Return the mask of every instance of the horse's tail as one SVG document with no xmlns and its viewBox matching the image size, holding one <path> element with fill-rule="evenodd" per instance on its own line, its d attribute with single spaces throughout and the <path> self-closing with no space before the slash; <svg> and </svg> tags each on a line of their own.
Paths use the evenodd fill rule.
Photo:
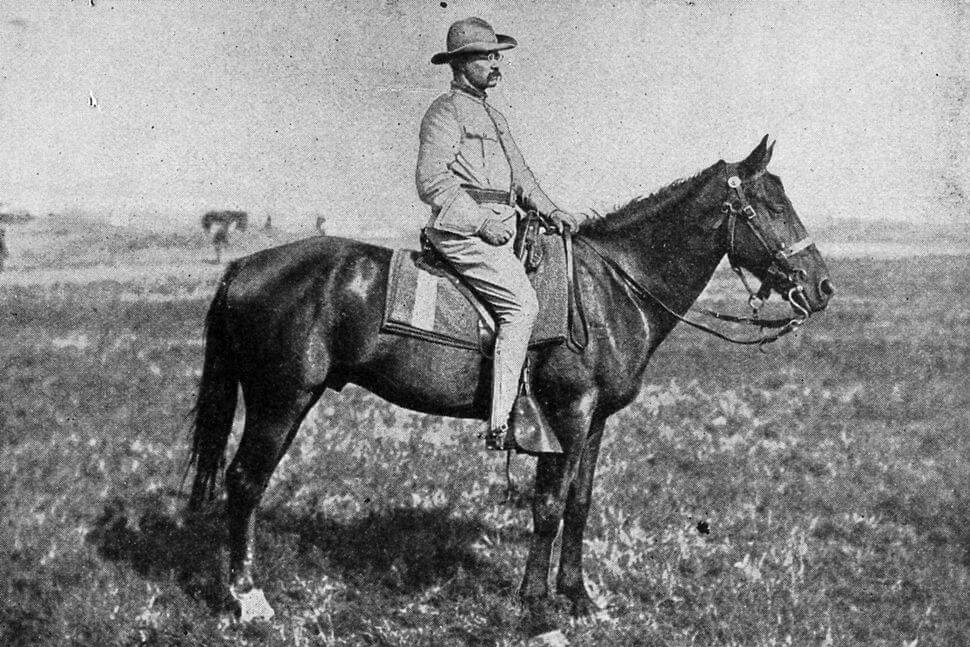
<svg viewBox="0 0 970 647">
<path fill-rule="evenodd" d="M 225 465 L 225 452 L 231 432 L 237 401 L 238 374 L 232 356 L 227 317 L 228 311 L 227 294 L 229 285 L 236 268 L 232 263 L 225 273 L 209 308 L 205 323 L 205 348 L 203 369 L 196 403 L 193 409 L 192 441 L 191 452 L 187 469 L 195 465 L 195 474 L 189 503 L 190 509 L 196 509 L 204 502 L 213 498 L 218 478 Z"/>
</svg>

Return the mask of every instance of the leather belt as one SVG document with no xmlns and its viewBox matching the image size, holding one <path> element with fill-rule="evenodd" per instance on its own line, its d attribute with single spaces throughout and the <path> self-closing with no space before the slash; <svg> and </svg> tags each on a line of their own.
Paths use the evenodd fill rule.
<svg viewBox="0 0 970 647">
<path fill-rule="evenodd" d="M 490 203 L 495 203 L 507 205 L 511 205 L 511 192 L 495 189 L 482 188 L 463 184 L 461 186 L 475 202 L 479 204 Z"/>
</svg>

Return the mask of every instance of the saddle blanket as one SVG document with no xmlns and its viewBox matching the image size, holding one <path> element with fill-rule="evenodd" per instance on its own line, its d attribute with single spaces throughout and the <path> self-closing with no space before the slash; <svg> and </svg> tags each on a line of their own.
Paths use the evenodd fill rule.
<svg viewBox="0 0 970 647">
<path fill-rule="evenodd" d="M 388 288 L 381 331 L 491 354 L 496 329 L 494 319 L 475 294 L 454 273 L 426 265 L 418 251 L 397 249 L 393 252 L 389 269 Z M 543 236 L 540 243 L 543 247 L 543 261 L 530 277 L 539 301 L 539 312 L 533 330 L 530 346 L 564 342 L 568 333 L 568 303 L 564 246 L 561 237 Z"/>
</svg>

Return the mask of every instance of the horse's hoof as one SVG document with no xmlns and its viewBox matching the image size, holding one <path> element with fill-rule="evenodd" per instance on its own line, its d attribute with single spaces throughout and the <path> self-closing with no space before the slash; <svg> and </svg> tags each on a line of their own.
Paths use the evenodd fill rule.
<svg viewBox="0 0 970 647">
<path fill-rule="evenodd" d="M 560 625 L 557 618 L 558 613 L 555 607 L 553 598 L 543 597 L 523 601 L 525 612 L 521 619 L 519 629 L 522 635 L 536 637 L 554 634 L 559 630 Z M 535 643 L 539 646 L 544 643 Z"/>
<path fill-rule="evenodd" d="M 569 612 L 571 617 L 578 620 L 589 619 L 600 619 L 604 612 L 602 607 L 591 597 L 585 587 L 579 588 L 572 588 L 564 590 L 560 587 L 559 594 L 569 605 Z"/>
<path fill-rule="evenodd" d="M 568 647 L 569 643 L 564 634 L 558 629 L 531 637 L 526 643 L 527 647 Z"/>
<path fill-rule="evenodd" d="M 574 607 L 571 613 L 570 626 L 576 626 L 591 623 L 607 623 L 613 620 L 613 618 L 608 611 L 595 605 L 578 610 Z"/>
<path fill-rule="evenodd" d="M 232 588 L 230 588 L 230 593 L 238 606 L 238 620 L 242 623 L 247 623 L 256 620 L 270 620 L 275 614 L 274 610 L 269 604 L 264 594 L 261 589 L 253 588 L 248 591 L 242 593 L 238 593 Z"/>
<path fill-rule="evenodd" d="M 570 614 L 573 618 L 580 619 L 600 619 L 601 616 L 607 613 L 600 607 L 589 597 L 583 597 L 571 600 Z"/>
</svg>

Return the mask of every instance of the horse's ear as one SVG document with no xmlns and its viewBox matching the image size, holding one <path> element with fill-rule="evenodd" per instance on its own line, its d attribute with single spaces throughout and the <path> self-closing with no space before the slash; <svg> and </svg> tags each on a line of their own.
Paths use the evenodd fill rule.
<svg viewBox="0 0 970 647">
<path fill-rule="evenodd" d="M 740 163 L 740 169 L 743 175 L 747 177 L 753 176 L 759 174 L 765 170 L 771 158 L 774 146 L 774 142 L 768 147 L 768 135 L 766 134 L 758 145 L 745 160 Z"/>
</svg>

